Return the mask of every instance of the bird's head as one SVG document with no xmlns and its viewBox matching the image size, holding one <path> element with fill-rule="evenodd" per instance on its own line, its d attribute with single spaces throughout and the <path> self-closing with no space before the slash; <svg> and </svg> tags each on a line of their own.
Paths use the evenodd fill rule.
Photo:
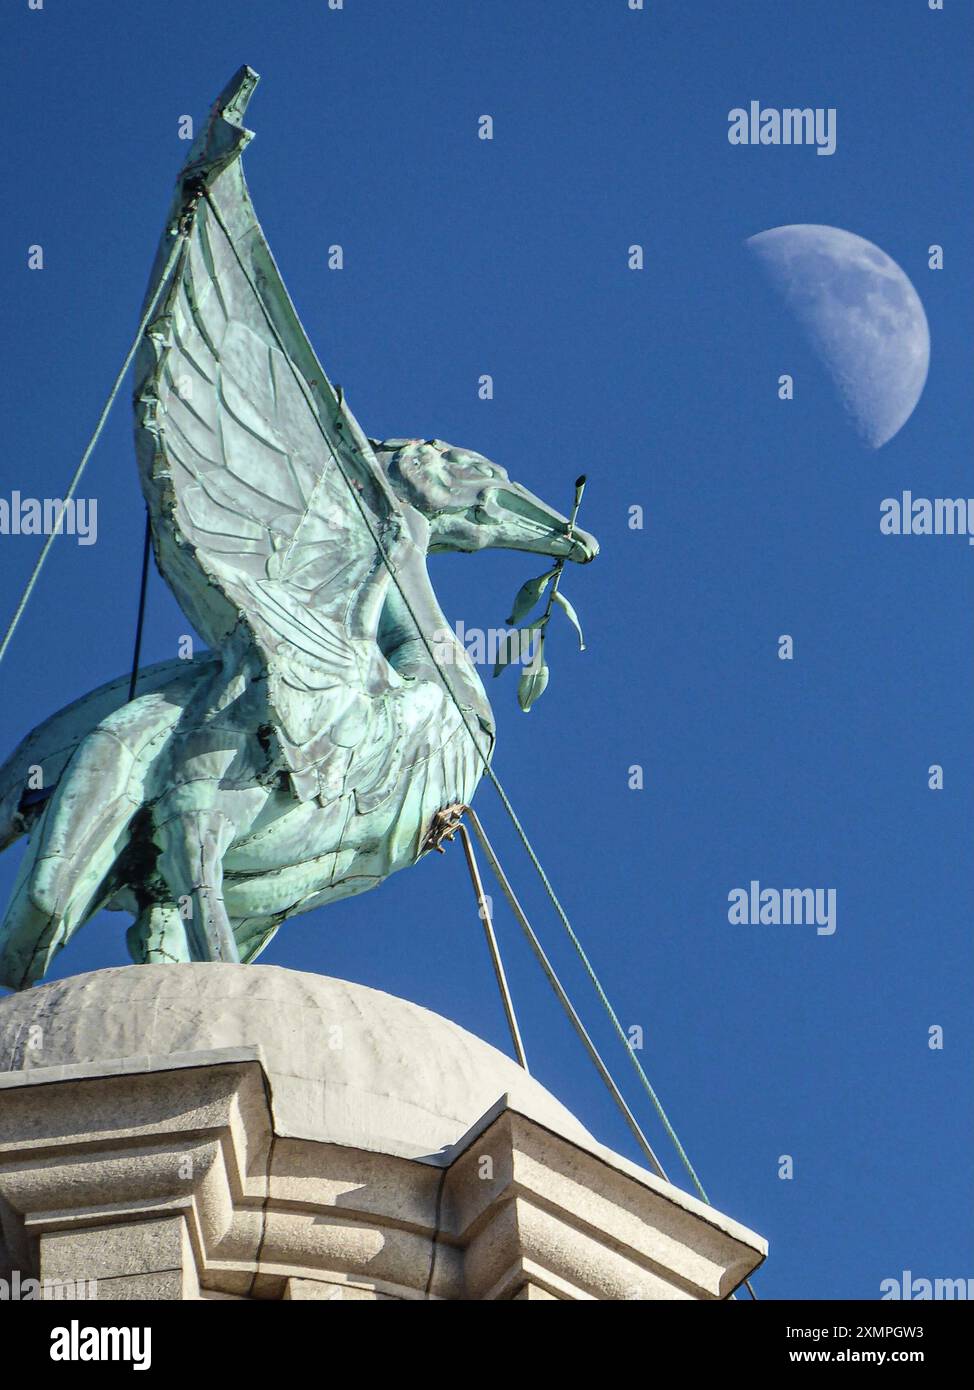
<svg viewBox="0 0 974 1390">
<path fill-rule="evenodd" d="M 396 495 L 426 518 L 430 527 L 429 552 L 473 552 L 489 547 L 527 551 L 583 563 L 593 560 L 599 549 L 596 539 L 576 526 L 568 536 L 569 520 L 509 478 L 504 468 L 478 453 L 446 444 L 443 440 L 390 439 L 380 443 L 370 441 Z"/>
</svg>

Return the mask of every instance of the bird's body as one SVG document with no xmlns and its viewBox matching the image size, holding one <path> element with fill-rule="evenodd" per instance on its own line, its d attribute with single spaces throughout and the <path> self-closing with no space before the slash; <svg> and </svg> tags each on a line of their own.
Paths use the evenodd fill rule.
<svg viewBox="0 0 974 1390">
<path fill-rule="evenodd" d="M 0 771 L 7 820 L 0 833 L 9 842 L 21 829 L 32 829 L 28 865 L 9 911 L 5 945 L 6 979 L 15 984 L 26 963 L 9 928 L 17 918 L 33 952 L 52 918 L 76 927 L 98 908 L 121 909 L 135 916 L 128 943 L 138 960 L 177 960 L 197 957 L 200 944 L 192 939 L 192 893 L 174 897 L 171 883 L 194 878 L 180 848 L 188 838 L 201 846 L 220 845 L 208 868 L 223 901 L 238 958 L 253 960 L 285 918 L 370 889 L 421 857 L 433 818 L 444 806 L 471 800 L 493 743 L 490 706 L 475 668 L 439 608 L 423 564 L 414 600 L 432 626 L 440 667 L 403 624 L 398 589 L 388 598 L 381 627 L 385 650 L 361 640 L 358 659 L 363 679 L 344 688 L 331 732 L 336 741 L 327 758 L 309 761 L 298 776 L 315 794 L 300 799 L 289 775 L 279 770 L 262 718 L 265 709 L 262 673 L 208 651 L 189 661 L 167 662 L 143 674 L 151 689 L 127 702 L 122 679 L 88 697 L 29 736 Z M 23 769 L 48 766 L 58 800 L 23 799 Z M 106 810 L 92 827 L 92 791 L 98 787 Z M 372 667 L 378 659 L 388 668 L 380 694 L 363 692 L 379 684 Z M 450 695 L 444 676 L 461 700 L 462 715 Z M 57 755 L 69 743 L 70 759 Z M 86 704 L 94 721 L 86 727 Z"/>
</svg>

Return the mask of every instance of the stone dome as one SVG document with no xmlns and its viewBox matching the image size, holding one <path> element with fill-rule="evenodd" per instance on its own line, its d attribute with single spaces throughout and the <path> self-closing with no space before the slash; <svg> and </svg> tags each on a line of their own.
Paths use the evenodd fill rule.
<svg viewBox="0 0 974 1390">
<path fill-rule="evenodd" d="M 291 1137 L 313 1139 L 411 1158 L 432 1157 L 455 1143 L 505 1094 L 513 1108 L 577 1143 L 592 1147 L 596 1142 L 567 1109 L 510 1058 L 456 1024 L 420 1006 L 363 985 L 274 966 L 194 963 L 118 967 L 82 974 L 0 999 L 0 1073 L 45 1070 L 52 1081 L 67 1067 L 70 1075 L 95 1075 L 111 1070 L 153 1071 L 250 1054 L 261 1056 L 270 1084 L 276 1132 Z"/>
</svg>

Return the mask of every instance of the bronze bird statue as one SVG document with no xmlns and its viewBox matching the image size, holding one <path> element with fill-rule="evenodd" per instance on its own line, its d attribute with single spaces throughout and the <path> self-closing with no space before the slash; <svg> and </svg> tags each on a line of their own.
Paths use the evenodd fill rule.
<svg viewBox="0 0 974 1390">
<path fill-rule="evenodd" d="M 435 440 L 367 438 L 316 360 L 250 204 L 240 157 L 251 136 L 241 121 L 258 75 L 243 67 L 219 97 L 182 171 L 145 301 L 156 305 L 136 361 L 136 451 L 158 567 L 209 650 L 189 661 L 170 660 L 140 671 L 133 700 L 122 677 L 81 698 L 30 733 L 0 770 L 0 849 L 26 833 L 30 839 L 0 932 L 0 981 L 16 989 L 37 981 L 78 928 L 103 907 L 131 913 L 128 948 L 135 961 L 254 960 L 287 917 L 372 888 L 422 855 L 438 811 L 470 800 L 492 752 L 495 725 L 481 679 L 438 604 L 427 571 L 428 553 L 501 547 L 581 562 L 594 558 L 597 543 L 480 454 Z"/>
</svg>

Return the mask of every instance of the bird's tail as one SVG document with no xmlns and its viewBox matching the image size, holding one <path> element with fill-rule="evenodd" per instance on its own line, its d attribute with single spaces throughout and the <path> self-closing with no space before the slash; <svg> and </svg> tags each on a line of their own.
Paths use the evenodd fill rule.
<svg viewBox="0 0 974 1390">
<path fill-rule="evenodd" d="M 105 881 L 126 842 L 129 824 L 138 807 L 128 798 L 135 757 L 101 727 L 85 737 L 68 770 L 53 793 L 33 831 L 0 930 L 0 982 L 19 990 L 43 976 L 55 955 L 84 921 L 103 905 Z"/>
<path fill-rule="evenodd" d="M 30 830 L 83 739 L 105 720 L 128 703 L 129 676 L 119 676 L 52 715 L 26 736 L 0 767 L 0 851 Z M 187 680 L 190 668 L 198 679 L 215 659 L 209 652 L 190 663 L 177 659 L 157 663 L 139 672 L 136 690 L 139 697 Z"/>
<path fill-rule="evenodd" d="M 113 890 L 113 869 L 128 844 L 131 821 L 142 806 L 146 776 L 181 715 L 191 687 L 203 673 L 178 661 L 167 685 L 125 703 L 85 730 L 76 710 L 72 723 L 48 736 L 47 745 L 63 746 L 74 728 L 74 746 L 57 755 L 64 758 L 63 768 L 30 832 L 30 839 L 0 931 L 0 983 L 19 990 L 43 976 L 55 955 L 86 920 L 102 907 Z"/>
</svg>

